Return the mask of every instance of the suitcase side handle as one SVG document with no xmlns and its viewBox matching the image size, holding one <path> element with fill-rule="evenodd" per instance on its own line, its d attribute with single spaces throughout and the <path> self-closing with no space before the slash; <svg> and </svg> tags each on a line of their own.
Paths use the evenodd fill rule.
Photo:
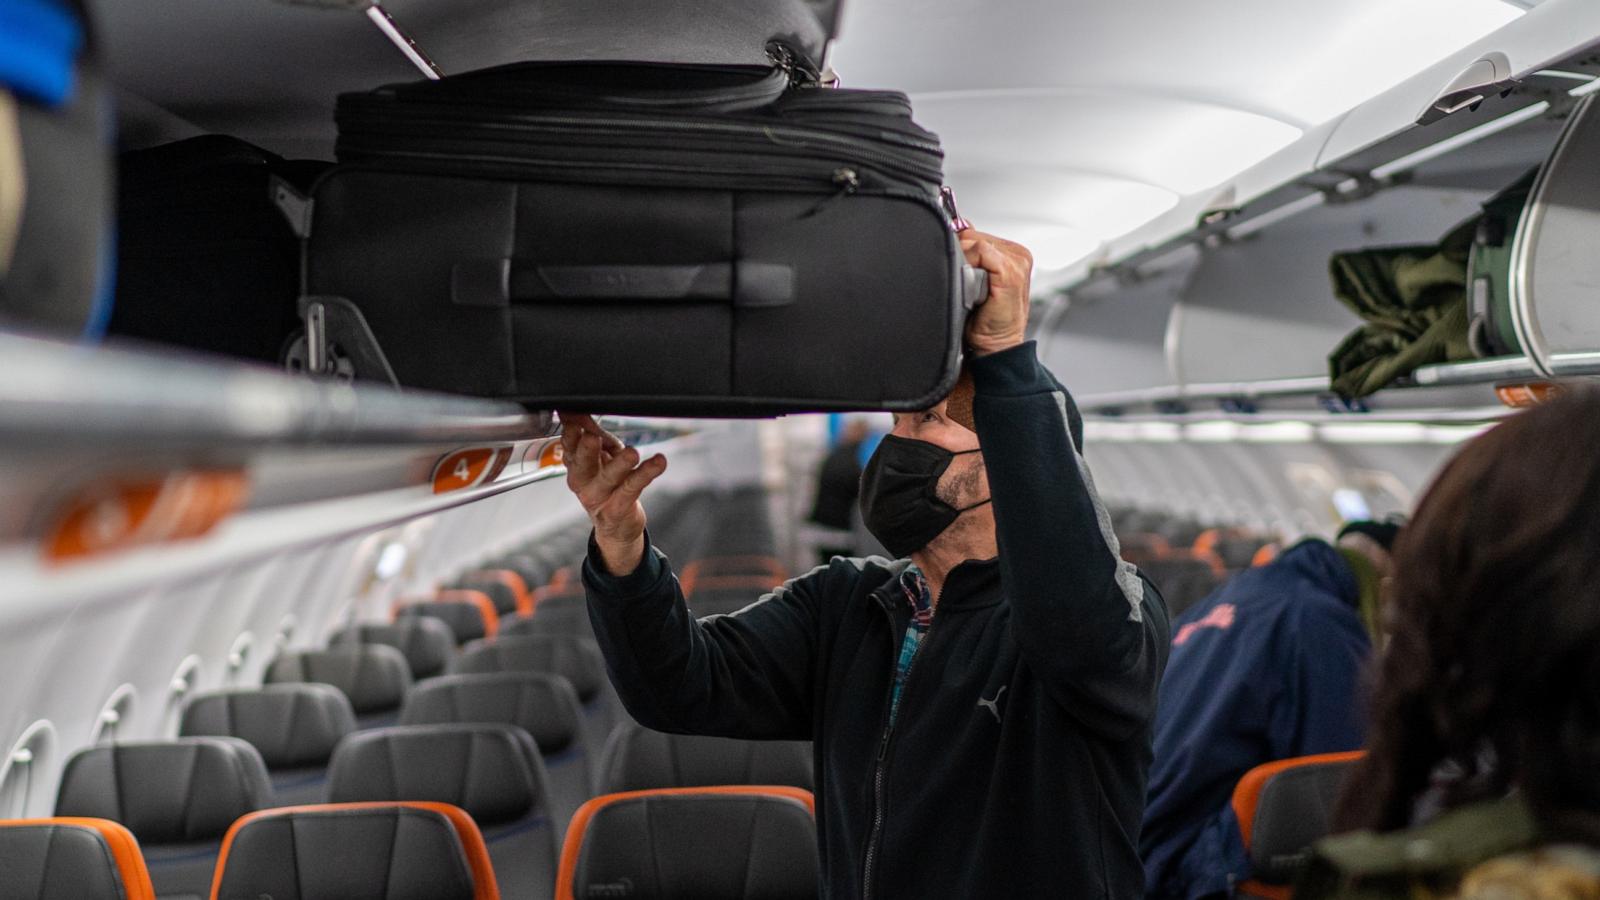
<svg viewBox="0 0 1600 900">
<path fill-rule="evenodd" d="M 746 261 L 656 265 L 538 265 L 507 259 L 458 261 L 452 269 L 452 302 L 458 306 L 499 308 L 515 304 L 562 303 L 578 300 L 602 302 L 725 302 L 742 309 L 787 306 L 795 301 L 795 273 L 789 265 Z"/>
<path fill-rule="evenodd" d="M 962 265 L 962 301 L 965 308 L 969 311 L 988 300 L 989 284 L 989 275 L 986 270 L 968 265 Z"/>
</svg>

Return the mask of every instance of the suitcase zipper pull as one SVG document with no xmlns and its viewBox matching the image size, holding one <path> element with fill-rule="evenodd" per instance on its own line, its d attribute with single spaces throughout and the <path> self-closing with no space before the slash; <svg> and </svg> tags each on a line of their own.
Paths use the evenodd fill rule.
<svg viewBox="0 0 1600 900">
<path fill-rule="evenodd" d="M 842 197 L 854 194 L 860 186 L 860 176 L 856 170 L 848 167 L 840 167 L 832 173 L 831 180 L 834 184 L 839 186 L 839 190 L 827 196 L 816 205 L 805 213 L 801 218 L 806 219 L 813 217 Z"/>
<path fill-rule="evenodd" d="M 972 224 L 962 217 L 957 207 L 953 189 L 948 186 L 943 186 L 940 190 L 940 201 L 948 216 L 954 231 L 959 232 L 973 228 Z"/>
</svg>

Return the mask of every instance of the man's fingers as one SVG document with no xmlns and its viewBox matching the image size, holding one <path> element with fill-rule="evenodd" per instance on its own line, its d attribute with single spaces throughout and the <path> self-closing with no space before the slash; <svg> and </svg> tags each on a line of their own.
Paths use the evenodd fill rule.
<svg viewBox="0 0 1600 900">
<path fill-rule="evenodd" d="M 564 454 L 564 462 L 568 468 L 569 480 L 576 485 L 585 485 L 594 478 L 600 465 L 600 443 L 597 437 L 591 433 L 585 432 L 578 440 L 572 452 Z"/>
<path fill-rule="evenodd" d="M 601 466 L 594 481 L 597 488 L 603 488 L 608 492 L 620 484 L 639 463 L 639 453 L 636 449 L 628 448 L 610 456 Z"/>
<path fill-rule="evenodd" d="M 658 453 L 646 460 L 626 475 L 614 493 L 612 503 L 629 506 L 638 501 L 644 489 L 667 470 L 667 461 L 664 455 Z"/>
<path fill-rule="evenodd" d="M 597 428 L 592 418 L 586 414 L 562 412 L 558 414 L 562 428 L 561 437 L 564 454 L 569 455 L 576 451 L 578 442 L 585 431 L 591 428 Z"/>
</svg>

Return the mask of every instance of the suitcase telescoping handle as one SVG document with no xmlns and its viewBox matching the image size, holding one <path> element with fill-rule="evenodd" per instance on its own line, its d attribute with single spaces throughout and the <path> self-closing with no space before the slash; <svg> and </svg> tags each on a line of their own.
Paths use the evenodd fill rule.
<svg viewBox="0 0 1600 900">
<path fill-rule="evenodd" d="M 574 300 L 637 302 L 726 302 L 741 308 L 783 307 L 795 302 L 795 279 L 793 269 L 787 265 L 746 261 L 698 264 L 553 266 L 529 264 L 507 259 L 458 261 L 452 269 L 452 301 L 455 306 L 501 308 L 511 305 L 566 302 Z M 987 300 L 988 272 L 965 264 L 961 270 L 961 294 L 963 307 L 970 310 Z"/>
<path fill-rule="evenodd" d="M 780 307 L 795 302 L 795 273 L 789 265 L 748 261 L 681 264 L 540 265 L 507 259 L 461 261 L 452 269 L 452 301 L 456 306 L 489 307 L 588 300 L 592 301 L 684 303 L 691 302 L 725 302 L 740 308 Z"/>
</svg>

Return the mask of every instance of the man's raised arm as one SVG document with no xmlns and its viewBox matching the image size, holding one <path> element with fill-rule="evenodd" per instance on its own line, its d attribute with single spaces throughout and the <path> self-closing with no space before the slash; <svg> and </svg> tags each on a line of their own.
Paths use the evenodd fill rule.
<svg viewBox="0 0 1600 900">
<path fill-rule="evenodd" d="M 583 572 L 591 618 L 615 688 L 631 715 L 642 724 L 655 730 L 749 738 L 810 739 L 813 669 L 816 650 L 816 597 L 826 577 L 825 570 L 788 582 L 737 616 L 718 617 L 703 625 L 691 615 L 666 558 L 648 544 L 645 513 L 639 500 L 646 487 L 667 469 L 660 453 L 646 460 L 583 415 L 562 414 L 563 446 L 568 485 L 591 518 L 594 530 Z"/>
<path fill-rule="evenodd" d="M 974 415 L 993 500 L 1002 577 L 1025 660 L 1046 682 L 1056 699 L 1083 722 L 1117 738 L 1150 721 L 1169 644 L 1167 611 L 1157 592 L 1119 554 L 1118 543 L 1081 455 L 1081 423 L 1069 394 L 1038 361 L 1034 344 L 1024 340 L 1032 259 L 1023 247 L 969 230 L 962 235 L 969 262 L 990 272 L 990 298 L 978 311 L 966 335 L 974 358 L 968 363 L 975 383 Z"/>
</svg>

